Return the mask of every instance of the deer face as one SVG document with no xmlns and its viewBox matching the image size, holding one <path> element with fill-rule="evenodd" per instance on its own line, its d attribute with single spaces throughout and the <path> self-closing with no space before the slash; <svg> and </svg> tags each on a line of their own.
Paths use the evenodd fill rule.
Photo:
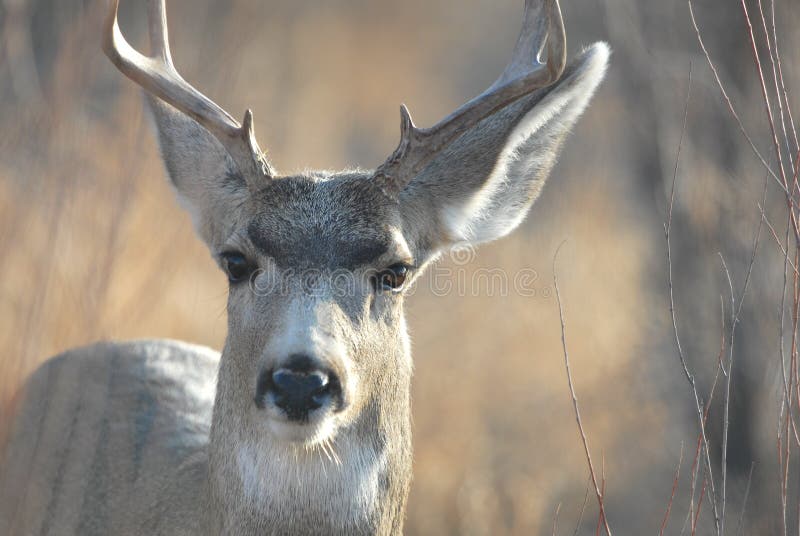
<svg viewBox="0 0 800 536">
<path fill-rule="evenodd" d="M 269 432 L 278 439 L 294 442 L 315 442 L 329 439 L 340 427 L 352 424 L 366 404 L 375 404 L 387 370 L 399 377 L 411 376 L 402 317 L 402 295 L 417 271 L 421 253 L 406 239 L 398 203 L 384 195 L 363 173 L 337 175 L 315 174 L 271 180 L 242 207 L 238 227 L 217 246 L 215 254 L 229 278 L 229 334 L 224 357 L 238 373 L 231 389 L 246 407 L 246 425 Z"/>
</svg>

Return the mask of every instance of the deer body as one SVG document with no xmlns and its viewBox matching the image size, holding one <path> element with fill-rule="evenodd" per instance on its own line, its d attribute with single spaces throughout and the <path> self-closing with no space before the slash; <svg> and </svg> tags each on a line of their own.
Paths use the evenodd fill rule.
<svg viewBox="0 0 800 536">
<path fill-rule="evenodd" d="M 146 341 L 121 344 L 99 344 L 69 352 L 47 362 L 28 380 L 11 433 L 13 437 L 6 450 L 0 483 L 0 534 L 81 534 L 146 533 L 157 525 L 172 528 L 180 524 L 176 518 L 184 517 L 186 534 L 202 525 L 200 502 L 206 491 L 207 444 L 214 397 L 215 372 L 219 365 L 219 355 L 209 349 L 168 341 Z"/>
<path fill-rule="evenodd" d="M 221 353 L 168 341 L 97 345 L 69 352 L 44 365 L 32 378 L 24 391 L 0 474 L 0 531 L 4 534 L 400 534 L 411 477 L 410 389 L 412 365 L 403 311 L 403 293 L 431 261 L 455 243 L 476 244 L 504 236 L 520 223 L 543 186 L 567 131 L 577 120 L 604 74 L 609 52 L 605 44 L 595 44 L 565 66 L 564 31 L 557 0 L 527 0 L 523 28 L 509 66 L 491 88 L 431 129 L 417 129 L 403 107 L 401 144 L 376 171 L 314 172 L 280 178 L 255 143 L 252 114 L 248 112 L 242 125 L 180 78 L 170 60 L 163 0 L 150 0 L 149 13 L 153 58 L 142 57 L 126 43 L 117 26 L 115 1 L 105 27 L 104 49 L 115 64 L 153 96 L 150 102 L 167 171 L 183 205 L 191 212 L 197 231 L 230 280 L 227 339 Z M 539 50 L 546 50 L 546 65 L 535 59 Z"/>
<path fill-rule="evenodd" d="M 410 478 L 410 445 L 371 444 L 374 433 L 365 429 L 351 441 L 333 447 L 338 462 L 320 452 L 226 436 L 223 429 L 210 434 L 219 355 L 212 350 L 175 341 L 145 341 L 117 344 L 103 343 L 71 351 L 44 364 L 28 382 L 5 458 L 0 486 L 0 533 L 7 534 L 389 534 L 399 531 L 402 515 L 401 507 Z M 226 453 L 228 460 L 219 460 L 213 470 L 210 452 Z M 211 492 L 215 481 L 237 484 L 238 490 L 226 485 Z M 383 504 L 395 511 L 380 511 Z M 400 446 L 400 452 L 387 451 Z"/>
</svg>

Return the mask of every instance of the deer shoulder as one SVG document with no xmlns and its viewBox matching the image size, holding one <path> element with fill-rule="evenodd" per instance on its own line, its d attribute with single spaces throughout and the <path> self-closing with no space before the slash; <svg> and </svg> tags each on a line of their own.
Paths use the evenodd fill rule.
<svg viewBox="0 0 800 536">
<path fill-rule="evenodd" d="M 219 355 L 208 348 L 172 341 L 145 341 L 126 343 L 101 343 L 67 352 L 48 361 L 35 372 L 22 390 L 0 473 L 0 534 L 102 534 L 139 533 L 147 526 L 155 532 L 174 533 L 179 526 L 190 528 L 196 515 L 206 482 L 206 454 Z"/>
</svg>

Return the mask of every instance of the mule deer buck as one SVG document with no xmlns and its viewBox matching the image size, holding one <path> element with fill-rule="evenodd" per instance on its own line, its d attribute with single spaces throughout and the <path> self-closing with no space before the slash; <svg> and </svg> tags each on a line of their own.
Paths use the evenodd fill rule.
<svg viewBox="0 0 800 536">
<path fill-rule="evenodd" d="M 279 176 L 256 142 L 250 110 L 241 124 L 190 85 L 177 72 L 170 57 L 164 0 L 149 0 L 148 13 L 152 57 L 141 55 L 129 45 L 119 30 L 114 0 L 103 29 L 103 49 L 116 67 L 148 93 L 167 173 L 183 205 L 190 211 L 197 231 L 229 279 L 228 333 L 221 355 L 208 349 L 170 341 L 102 343 L 68 352 L 45 363 L 27 383 L 13 424 L 0 479 L 0 534 L 400 534 L 411 476 L 410 391 L 412 365 L 403 313 L 403 294 L 429 263 L 455 243 L 477 244 L 505 236 L 520 223 L 539 194 L 568 130 L 578 119 L 604 75 L 609 55 L 608 46 L 597 42 L 567 64 L 562 16 L 558 0 L 526 0 L 523 27 L 510 61 L 497 82 L 432 128 L 416 128 L 405 106 L 401 108 L 401 140 L 396 150 L 375 171 L 309 172 L 295 176 Z"/>
</svg>

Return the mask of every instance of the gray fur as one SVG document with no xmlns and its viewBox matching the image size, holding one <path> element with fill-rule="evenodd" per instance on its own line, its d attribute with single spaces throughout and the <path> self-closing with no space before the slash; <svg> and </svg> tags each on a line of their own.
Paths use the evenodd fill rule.
<svg viewBox="0 0 800 536">
<path fill-rule="evenodd" d="M 98 345 L 70 352 L 45 364 L 27 385 L 0 476 L 0 534 L 400 534 L 411 477 L 410 386 L 412 368 L 401 293 L 375 292 L 369 275 L 401 261 L 415 267 L 411 279 L 446 247 L 460 241 L 482 242 L 505 235 L 518 225 L 540 192 L 564 138 L 603 77 L 609 49 L 598 43 L 574 60 L 558 83 L 536 92 L 484 120 L 449 147 L 408 185 L 398 199 L 387 196 L 369 180 L 371 172 L 315 173 L 266 181 L 254 194 L 218 141 L 193 121 L 158 101 L 151 101 L 166 169 L 181 201 L 192 213 L 198 232 L 216 258 L 226 251 L 240 251 L 259 267 L 251 284 L 232 284 L 228 304 L 229 332 L 220 358 L 208 350 L 165 341 Z M 253 402 L 257 378 L 300 351 L 335 371 L 343 381 L 344 408 L 325 408 L 303 430 L 285 425 Z M 333 274 L 342 270 L 350 276 L 348 292 L 340 292 Z M 209 396 L 217 373 L 214 406 Z M 280 279 L 280 291 L 264 284 Z"/>
</svg>

